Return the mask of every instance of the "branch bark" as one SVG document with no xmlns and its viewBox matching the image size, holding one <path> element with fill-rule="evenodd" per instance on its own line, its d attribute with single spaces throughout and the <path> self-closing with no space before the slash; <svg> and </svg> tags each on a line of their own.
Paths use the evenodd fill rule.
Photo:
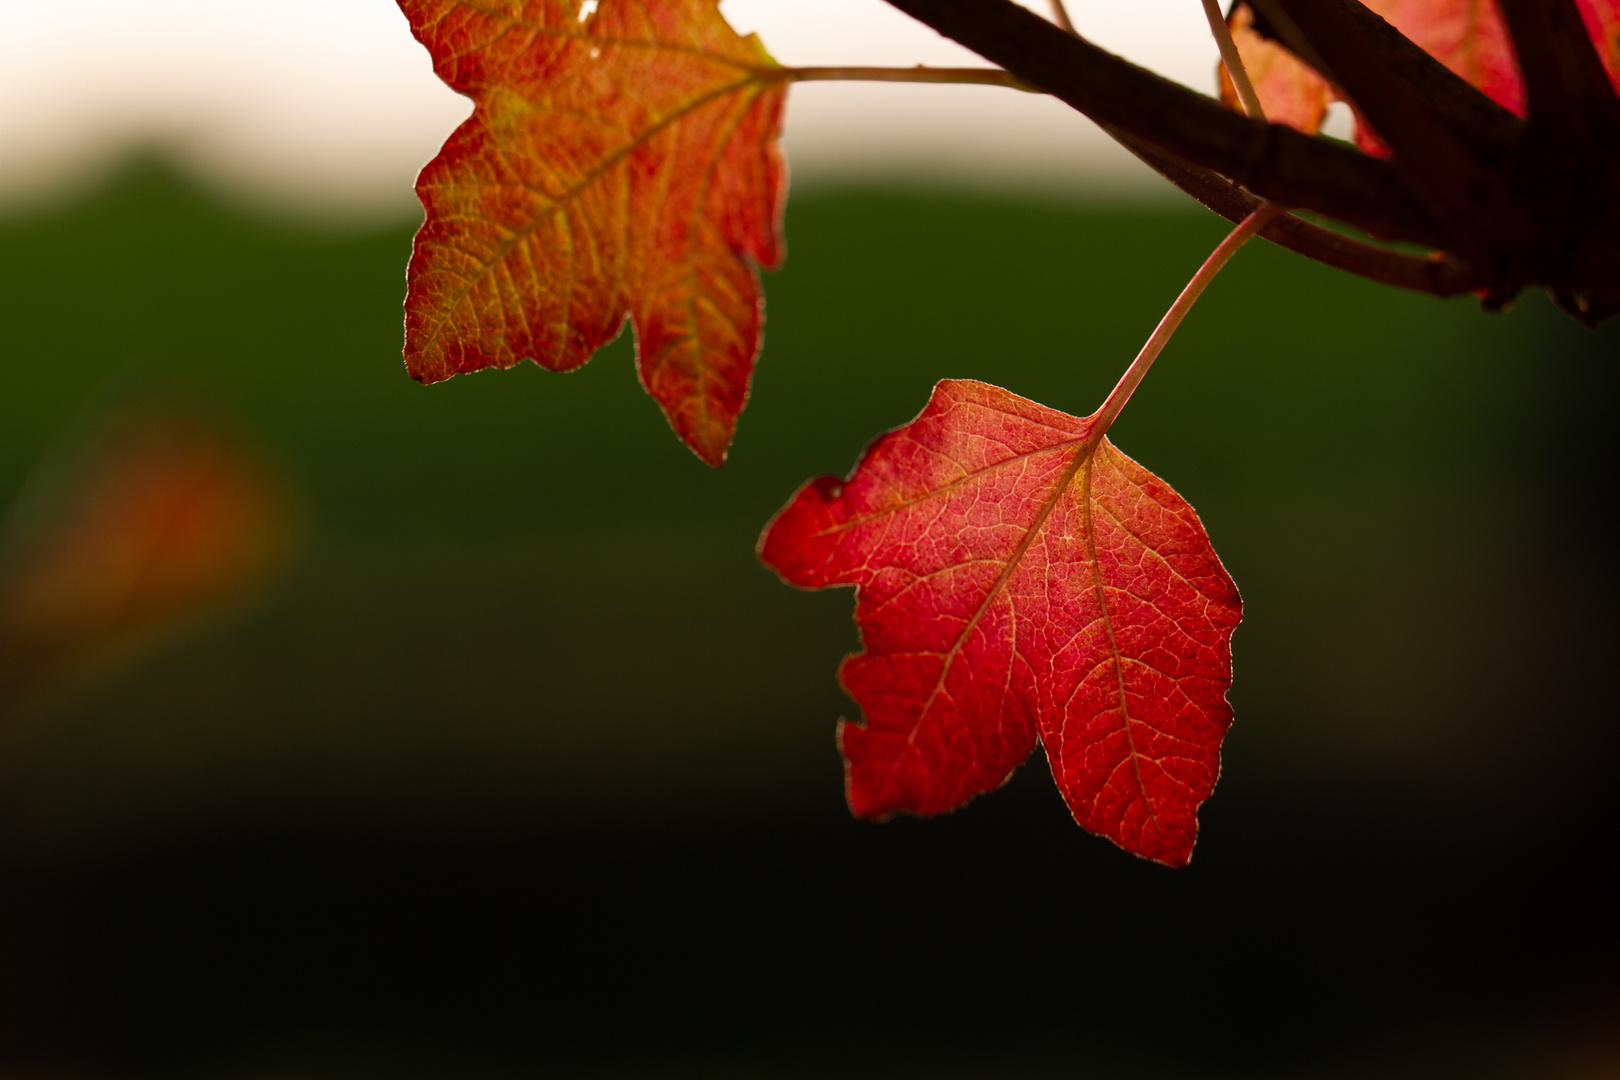
<svg viewBox="0 0 1620 1080">
<path fill-rule="evenodd" d="M 1452 131 L 1483 157 L 1494 158 L 1521 142 L 1526 123 L 1463 79 L 1357 0 L 1344 0 L 1343 9 L 1361 30 L 1369 44 L 1392 73 L 1412 86 L 1427 107 L 1450 126 Z M 1328 65 L 1275 0 L 1246 0 L 1256 14 L 1255 30 L 1278 41 L 1332 82 Z M 1274 22 L 1271 13 L 1280 16 Z"/>
<path fill-rule="evenodd" d="M 1412 240 L 1449 250 L 1457 247 L 1452 235 L 1411 192 L 1393 166 L 1337 144 L 1235 115 L 1218 103 L 1069 34 L 1010 0 L 887 0 L 892 5 L 1105 125 L 1187 162 L 1217 172 L 1264 197 L 1325 213 L 1381 236 Z"/>
<path fill-rule="evenodd" d="M 1489 277 L 1475 266 L 1448 255 L 1432 258 L 1416 257 L 1366 243 L 1291 216 L 1281 217 L 1261 231 L 1258 236 L 1318 262 L 1393 286 L 1444 297 L 1476 291 L 1490 285 Z M 1239 223 L 1263 202 L 1210 171 L 1178 160 L 1117 130 L 1109 133 L 1178 188 L 1227 220 Z"/>
<path fill-rule="evenodd" d="M 1425 95 L 1390 66 L 1385 49 L 1400 34 L 1354 0 L 1253 0 L 1285 38 L 1300 35 L 1309 43 L 1328 77 L 1343 90 L 1394 152 L 1394 168 L 1455 240 L 1449 249 L 1472 258 L 1510 260 L 1535 247 L 1538 232 L 1532 212 L 1512 194 L 1503 176 L 1472 147 L 1430 105 Z M 1371 31 L 1379 26 L 1388 31 L 1375 37 Z"/>
</svg>

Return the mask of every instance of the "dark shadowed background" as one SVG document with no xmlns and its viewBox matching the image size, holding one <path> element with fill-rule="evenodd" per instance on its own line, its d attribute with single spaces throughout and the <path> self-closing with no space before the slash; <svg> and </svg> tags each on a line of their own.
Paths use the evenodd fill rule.
<svg viewBox="0 0 1620 1080">
<path fill-rule="evenodd" d="M 947 1077 L 1604 1077 L 1620 1074 L 1616 798 L 1616 329 L 1584 331 L 1532 295 L 1503 317 L 1370 285 L 1257 243 L 1215 283 L 1116 428 L 1116 441 L 1195 504 L 1248 604 L 1236 641 L 1235 721 L 1193 866 L 1181 872 L 1141 863 L 1071 824 L 1038 754 L 1006 788 L 945 819 L 861 825 L 844 812 L 833 722 L 850 712 L 833 672 L 854 641 L 849 593 L 801 594 L 779 585 L 752 555 L 762 523 L 810 475 L 846 471 L 869 438 L 915 415 L 938 377 L 979 377 L 1073 413 L 1091 412 L 1225 226 L 1200 209 L 1032 203 L 883 191 L 808 194 L 791 202 L 787 267 L 768 281 L 768 340 L 730 464 L 713 472 L 679 446 L 635 380 L 626 339 L 567 377 L 526 366 L 421 388 L 401 370 L 401 303 L 411 230 L 324 232 L 237 212 L 144 162 L 78 203 L 0 222 L 0 499 L 19 492 L 38 461 L 97 409 L 159 389 L 235 428 L 297 487 L 307 520 L 301 557 L 255 598 L 78 681 L 0 731 L 0 1077 L 942 1076 Z"/>
</svg>

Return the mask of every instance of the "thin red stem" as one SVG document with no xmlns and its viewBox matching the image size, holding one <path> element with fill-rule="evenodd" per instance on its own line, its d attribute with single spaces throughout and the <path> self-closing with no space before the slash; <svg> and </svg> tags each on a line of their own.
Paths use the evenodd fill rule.
<svg viewBox="0 0 1620 1080">
<path fill-rule="evenodd" d="M 1268 201 L 1253 211 L 1219 244 L 1184 288 L 1094 417 L 1091 439 L 1099 441 L 1112 425 L 1190 310 L 1209 284 L 1239 249 L 1257 233 L 1289 210 L 1285 205 Z"/>
<path fill-rule="evenodd" d="M 1078 36 L 1078 32 L 1068 13 L 1064 0 L 1050 0 L 1055 23 L 1061 28 L 1072 35 Z"/>
<path fill-rule="evenodd" d="M 797 82 L 812 81 L 864 81 L 918 83 L 994 85 L 1036 93 L 1045 93 L 1003 70 L 995 68 L 935 68 L 920 65 L 913 67 L 873 67 L 839 66 L 786 67 L 769 69 L 761 73 L 769 77 L 782 78 Z"/>
<path fill-rule="evenodd" d="M 1203 0 L 1203 5 L 1208 22 L 1228 74 L 1236 88 L 1246 114 L 1250 119 L 1266 120 L 1263 107 L 1233 39 L 1227 22 L 1221 11 L 1217 0 Z"/>
</svg>

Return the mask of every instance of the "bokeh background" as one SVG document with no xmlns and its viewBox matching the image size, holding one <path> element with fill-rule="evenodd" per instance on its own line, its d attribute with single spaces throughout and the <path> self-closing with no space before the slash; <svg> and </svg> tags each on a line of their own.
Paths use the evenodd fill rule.
<svg viewBox="0 0 1620 1080">
<path fill-rule="evenodd" d="M 1237 718 L 1191 868 L 1144 865 L 1072 826 L 1038 754 L 1005 789 L 941 820 L 856 824 L 845 813 L 832 724 L 851 710 L 833 675 L 854 640 L 849 595 L 785 589 L 753 557 L 759 527 L 806 477 L 849 468 L 870 437 L 913 416 L 938 377 L 979 377 L 1076 414 L 1093 410 L 1225 225 L 1157 185 L 1052 103 L 983 88 L 799 87 L 790 120 L 789 261 L 768 283 L 768 341 L 730 463 L 709 471 L 678 445 L 635 380 L 625 339 L 568 377 L 527 366 L 418 387 L 399 364 L 404 266 L 416 220 L 410 177 L 464 113 L 386 1 L 0 3 L 0 499 L 12 506 L 0 544 L 22 551 L 40 505 L 74 498 L 68 463 L 105 450 L 109 417 L 185 415 L 267 480 L 277 551 L 209 605 L 100 650 L 12 708 L 0 736 L 0 1077 L 1606 1077 L 1620 1075 L 1616 851 L 1615 329 L 1584 331 L 1532 294 L 1501 317 L 1372 285 L 1256 244 L 1218 279 L 1116 428 L 1118 442 L 1197 505 L 1248 606 L 1235 642 Z M 955 63 L 960 54 L 874 0 L 727 0 L 727 11 L 790 62 Z M 1193 0 L 1075 4 L 1081 29 L 1202 89 L 1215 56 Z"/>
</svg>

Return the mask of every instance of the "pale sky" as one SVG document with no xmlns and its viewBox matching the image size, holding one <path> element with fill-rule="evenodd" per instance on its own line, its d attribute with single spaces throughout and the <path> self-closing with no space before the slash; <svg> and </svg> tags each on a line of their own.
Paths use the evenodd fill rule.
<svg viewBox="0 0 1620 1080">
<path fill-rule="evenodd" d="M 0 207 L 66 196 L 90 183 L 133 145 L 162 145 L 192 173 L 239 198 L 296 210 L 380 218 L 413 214 L 412 179 L 471 106 L 439 83 L 393 0 L 0 0 Z M 1071 191 L 1153 192 L 1140 167 L 1077 114 L 1051 100 L 996 88 L 817 83 L 791 90 L 786 144 L 796 184 L 809 185 L 901 176 L 933 183 Z M 723 0 L 723 10 L 739 30 L 756 32 L 784 64 L 970 65 L 984 62 L 878 0 Z M 1198 0 L 1069 0 L 1071 15 L 1090 39 L 1202 91 L 1212 89 L 1216 53 Z"/>
</svg>

